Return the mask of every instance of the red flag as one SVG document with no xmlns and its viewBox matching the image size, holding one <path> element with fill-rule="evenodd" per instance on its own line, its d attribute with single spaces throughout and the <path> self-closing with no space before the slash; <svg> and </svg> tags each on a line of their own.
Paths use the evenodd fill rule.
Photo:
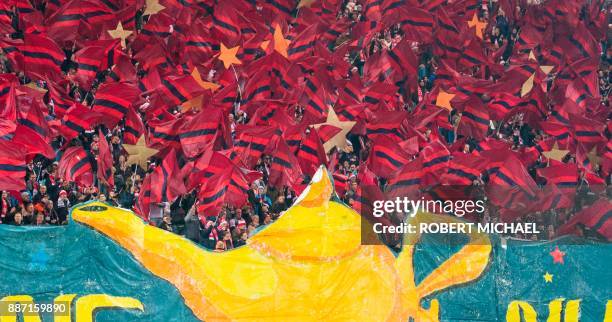
<svg viewBox="0 0 612 322">
<path fill-rule="evenodd" d="M 23 125 L 29 128 L 33 131 L 40 135 L 42 139 L 47 140 L 50 135 L 50 131 L 49 127 L 48 122 L 45 117 L 45 113 L 43 112 L 43 108 L 46 109 L 41 100 L 37 99 L 31 99 L 30 104 L 29 110 L 25 111 L 25 108 L 21 108 L 21 115 L 19 120 L 19 124 Z M 27 113 L 24 116 L 24 112 Z"/>
<path fill-rule="evenodd" d="M 289 57 L 293 62 L 300 59 L 306 57 L 312 53 L 315 47 L 319 33 L 317 32 L 318 26 L 317 24 L 312 24 L 295 37 L 294 38 L 289 47 L 287 52 Z"/>
<path fill-rule="evenodd" d="M 13 79 L 5 81 L 3 76 L 0 80 L 1 81 L 0 86 L 0 102 L 3 106 L 0 109 L 0 119 L 15 122 L 17 117 L 17 110 L 16 91 L 15 86 L 17 85 L 16 80 L 12 77 L 8 77 Z"/>
<path fill-rule="evenodd" d="M 578 184 L 579 180 L 578 172 L 578 168 L 576 164 L 562 164 L 543 168 L 537 169 L 537 174 L 542 177 L 546 179 L 548 184 L 556 185 L 559 189 L 575 194 L 575 190 Z"/>
<path fill-rule="evenodd" d="M 201 111 L 195 115 L 186 117 L 179 129 L 178 134 L 183 151 L 188 158 L 195 157 L 208 148 L 213 146 L 216 138 L 230 135 L 223 133 L 224 125 L 225 121 L 223 111 L 217 108 L 212 108 Z"/>
<path fill-rule="evenodd" d="M 224 175 L 229 172 L 229 185 L 226 193 L 221 200 L 236 207 L 242 207 L 247 201 L 247 195 L 250 179 L 247 178 L 243 171 L 239 168 L 226 156 L 218 152 L 209 150 L 195 162 L 194 167 L 195 174 L 190 176 L 190 183 L 188 188 L 195 188 L 198 184 L 203 183 L 204 189 L 209 189 L 207 180 L 215 176 Z"/>
<path fill-rule="evenodd" d="M 410 156 L 404 152 L 402 148 L 397 143 L 390 139 L 385 135 L 378 135 L 373 141 L 369 157 L 367 162 L 368 168 L 372 170 L 372 172 L 381 177 L 388 178 L 394 175 L 402 167 L 410 161 Z"/>
<path fill-rule="evenodd" d="M 85 186 L 91 186 L 93 183 L 93 177 L 89 154 L 80 146 L 74 146 L 65 150 L 59 162 L 58 169 L 58 174 L 63 180 L 76 183 Z"/>
<path fill-rule="evenodd" d="M 444 145 L 438 141 L 434 141 L 424 148 L 421 152 L 420 158 L 422 159 L 422 170 L 423 172 L 422 185 L 431 185 L 439 182 L 441 177 L 447 170 L 450 158 L 450 153 Z"/>
<path fill-rule="evenodd" d="M 398 171 L 397 175 L 390 178 L 385 192 L 391 197 L 413 197 L 411 198 L 417 197 L 420 193 L 419 189 L 422 181 L 423 173 L 422 169 L 423 169 L 421 157 L 408 163 Z"/>
<path fill-rule="evenodd" d="M 317 171 L 320 166 L 326 164 L 327 160 L 324 148 L 318 133 L 316 129 L 311 128 L 309 134 L 302 141 L 299 149 L 297 153 L 297 157 L 299 161 L 301 169 L 306 175 L 311 176 Z"/>
<path fill-rule="evenodd" d="M 561 234 L 576 233 L 579 229 L 579 225 L 583 225 L 590 230 L 598 233 L 609 241 L 612 241 L 612 203 L 606 199 L 601 199 L 589 207 L 584 209 L 575 215 L 566 223 L 559 228 L 558 233 Z"/>
<path fill-rule="evenodd" d="M 198 199 L 199 203 L 197 207 L 199 217 L 217 216 L 224 202 L 230 181 L 230 172 L 224 172 L 212 176 L 205 181 L 198 194 Z"/>
<path fill-rule="evenodd" d="M 205 93 L 204 89 L 196 82 L 192 76 L 187 75 L 185 76 L 172 76 L 161 79 L 161 84 L 159 93 L 164 95 L 162 97 L 170 104 L 178 105 Z"/>
<path fill-rule="evenodd" d="M 75 103 L 67 112 L 64 116 L 60 128 L 60 133 L 69 141 L 77 137 L 81 133 L 92 128 L 95 125 L 99 123 L 101 119 L 101 115 L 92 111 L 83 105 Z"/>
<path fill-rule="evenodd" d="M 55 10 L 49 10 L 51 5 L 57 1 L 49 1 L 47 5 L 47 11 L 52 13 L 45 21 L 48 28 L 49 37 L 59 42 L 69 43 L 84 36 L 96 37 L 92 33 L 91 35 L 83 34 L 84 30 L 83 26 L 88 25 L 90 30 L 98 30 L 103 24 L 112 22 L 115 18 L 111 9 L 104 6 L 98 1 L 80 0 L 65 1 L 61 6 Z"/>
<path fill-rule="evenodd" d="M 276 141 L 274 152 L 272 155 L 272 164 L 270 168 L 269 182 L 274 186 L 280 187 L 285 186 L 294 187 L 302 183 L 303 177 L 302 171 L 299 165 L 299 161 L 290 150 L 285 140 L 279 137 Z"/>
<path fill-rule="evenodd" d="M 185 40 L 183 52 L 183 56 L 190 61 L 196 62 L 209 60 L 220 48 L 219 40 L 209 35 L 207 31 L 208 29 L 199 19 L 192 27 L 186 31 L 184 36 Z"/>
<path fill-rule="evenodd" d="M 114 83 L 105 83 L 100 86 L 96 93 L 93 105 L 92 110 L 105 116 L 103 117 L 104 123 L 108 128 L 112 128 L 122 119 L 123 119 L 127 112 L 138 98 L 140 93 L 136 88 L 128 83 Z"/>
<path fill-rule="evenodd" d="M 51 146 L 46 139 L 42 137 L 39 133 L 35 132 L 30 128 L 26 126 L 22 125 L 18 125 L 15 131 L 15 133 L 11 141 L 16 145 L 24 147 L 28 156 L 32 156 L 38 154 L 40 154 L 49 159 L 55 159 L 55 152 Z"/>
<path fill-rule="evenodd" d="M 76 73 L 74 76 L 74 80 L 83 88 L 88 91 L 90 90 L 93 82 L 100 70 L 100 66 L 105 56 L 105 48 L 100 46 L 88 46 L 77 51 L 74 55 L 73 60 L 76 64 Z"/>
<path fill-rule="evenodd" d="M 479 102 L 479 99 L 471 99 L 466 103 L 467 105 L 465 109 L 462 113 L 460 122 L 456 133 L 479 140 L 485 139 L 490 123 L 489 114 L 485 107 Z"/>
<path fill-rule="evenodd" d="M 452 156 L 447 173 L 443 175 L 441 180 L 444 184 L 462 186 L 470 186 L 479 178 L 483 171 L 487 162 L 487 159 L 477 156 L 460 152 L 454 152 Z"/>
<path fill-rule="evenodd" d="M 113 163 L 113 156 L 110 150 L 109 145 L 102 131 L 100 129 L 98 132 L 99 142 L 97 162 L 97 177 L 101 182 L 105 184 L 110 188 L 114 186 Z"/>
<path fill-rule="evenodd" d="M 149 138 L 151 147 L 159 149 L 162 149 L 166 147 L 179 148 L 180 146 L 179 130 L 182 125 L 182 119 L 175 119 L 168 121 L 164 122 L 160 121 L 151 121 L 148 123 L 149 129 Z"/>
<path fill-rule="evenodd" d="M 179 175 L 180 171 L 180 167 L 178 163 L 177 154 L 177 150 L 171 150 L 163 160 L 161 164 L 157 166 L 151 174 L 151 202 L 172 202 L 179 196 L 186 193 L 186 189 L 184 184 L 183 177 Z"/>
<path fill-rule="evenodd" d="M 65 55 L 62 49 L 52 40 L 42 35 L 26 34 L 24 40 L 24 44 L 18 47 L 24 58 L 24 66 L 26 74 L 30 77 L 36 79 L 40 79 L 47 77 L 53 80 L 57 80 L 61 79 L 63 74 L 61 70 L 61 65 L 65 59 Z"/>
<path fill-rule="evenodd" d="M 598 144 L 605 142 L 605 140 L 602 134 L 605 127 L 603 124 L 591 119 L 582 116 L 571 114 L 570 119 L 571 125 L 573 129 L 574 138 L 579 142 L 586 146 L 584 147 L 590 148 Z"/>
<path fill-rule="evenodd" d="M 396 141 L 402 141 L 405 139 L 400 131 L 400 125 L 405 118 L 409 117 L 407 113 L 403 111 L 393 111 L 389 112 L 380 112 L 376 113 L 372 119 L 367 123 L 366 129 L 366 133 L 368 137 L 372 139 L 378 135 L 384 134 Z"/>
<path fill-rule="evenodd" d="M 49 99 L 48 103 L 52 108 L 53 113 L 59 117 L 63 117 L 66 112 L 70 109 L 75 102 L 62 90 L 53 82 L 47 80 L 46 82 L 48 90 Z"/>
<path fill-rule="evenodd" d="M 26 172 L 25 153 L 22 146 L 14 144 L 9 141 L 0 140 L 0 186 L 4 190 L 12 190 L 19 191 L 26 188 L 25 181 Z"/>
<path fill-rule="evenodd" d="M 149 218 L 151 199 L 151 178 L 152 174 L 148 174 L 144 179 L 140 187 L 140 191 L 138 193 L 137 200 L 135 206 L 135 210 L 144 220 L 148 220 Z"/>
<path fill-rule="evenodd" d="M 269 146 L 274 138 L 280 135 L 279 129 L 275 127 L 269 127 L 245 125 L 240 125 L 236 131 L 237 133 L 235 142 L 234 151 L 243 164 L 248 168 L 253 168 L 259 159 Z"/>
<path fill-rule="evenodd" d="M 126 115 L 123 136 L 123 143 L 132 145 L 136 144 L 141 135 L 144 133 L 144 125 L 140 117 L 137 113 L 134 108 L 129 108 Z"/>
</svg>

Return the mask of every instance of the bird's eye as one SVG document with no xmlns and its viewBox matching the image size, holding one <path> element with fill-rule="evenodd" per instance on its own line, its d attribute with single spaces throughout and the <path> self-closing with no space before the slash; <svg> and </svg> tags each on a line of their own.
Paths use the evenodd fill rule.
<svg viewBox="0 0 612 322">
<path fill-rule="evenodd" d="M 81 211 L 98 212 L 105 211 L 108 209 L 107 207 L 98 205 L 91 205 L 89 206 L 85 206 L 78 209 Z"/>
</svg>

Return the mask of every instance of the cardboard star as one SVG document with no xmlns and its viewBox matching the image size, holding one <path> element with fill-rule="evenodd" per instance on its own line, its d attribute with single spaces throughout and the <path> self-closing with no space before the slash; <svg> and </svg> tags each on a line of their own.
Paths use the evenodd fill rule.
<svg viewBox="0 0 612 322">
<path fill-rule="evenodd" d="M 156 14 L 166 8 L 164 6 L 160 4 L 158 0 L 146 0 L 146 8 L 143 14 L 144 15 L 151 15 Z"/>
<path fill-rule="evenodd" d="M 554 67 L 555 66 L 546 65 L 542 65 L 544 66 L 539 66 L 541 71 L 546 74 L 549 74 L 551 72 Z"/>
<path fill-rule="evenodd" d="M 290 44 L 290 41 L 284 38 L 281 27 L 277 24 L 275 28 L 273 37 L 274 41 L 274 49 L 287 59 L 288 54 L 287 50 Z M 271 41 L 269 40 L 265 40 L 259 45 L 264 51 L 268 49 Z"/>
<path fill-rule="evenodd" d="M 529 93 L 532 89 L 534 84 L 535 73 L 533 73 L 523 84 L 521 88 L 521 97 L 523 97 Z"/>
<path fill-rule="evenodd" d="M 534 50 L 531 50 L 528 57 L 529 60 L 537 61 L 537 60 L 533 51 Z"/>
<path fill-rule="evenodd" d="M 281 28 L 279 24 L 277 24 L 274 31 L 274 49 L 287 59 L 288 55 L 287 50 L 288 49 L 290 42 L 289 40 L 285 39 Z"/>
<path fill-rule="evenodd" d="M 339 150 L 343 150 L 347 145 L 346 140 L 346 136 L 356 123 L 355 121 L 340 121 L 337 116 L 333 108 L 330 107 L 328 113 L 327 119 L 325 123 L 316 124 L 313 126 L 317 129 L 325 125 L 330 125 L 336 127 L 340 129 L 340 131 L 330 139 L 323 144 L 323 145 L 327 154 L 335 147 Z"/>
<path fill-rule="evenodd" d="M 546 157 L 546 158 L 554 160 L 559 161 L 561 162 L 564 157 L 566 156 L 569 151 L 570 150 L 560 150 L 558 145 L 556 141 L 552 149 L 549 151 L 541 153 Z"/>
<path fill-rule="evenodd" d="M 550 254 L 553 258 L 553 262 L 563 264 L 564 262 L 564 258 L 565 252 L 560 251 L 559 247 L 557 246 L 554 251 L 551 251 Z"/>
<path fill-rule="evenodd" d="M 124 149 L 128 152 L 128 158 L 126 162 L 128 166 L 129 165 L 136 164 L 140 165 L 143 169 L 147 169 L 147 160 L 151 157 L 158 153 L 158 150 L 150 148 L 146 146 L 145 136 L 143 134 L 139 139 L 135 145 L 123 144 Z"/>
<path fill-rule="evenodd" d="M 475 27 L 475 33 L 478 38 L 483 39 L 483 31 L 486 27 L 488 23 L 479 20 L 476 13 L 475 13 L 470 21 L 467 22 L 470 28 Z"/>
<path fill-rule="evenodd" d="M 36 86 L 38 85 L 34 82 L 30 82 L 24 85 L 24 86 L 35 90 L 41 93 L 45 93 L 49 90 Z M 17 88 L 18 93 L 20 92 Z"/>
<path fill-rule="evenodd" d="M 191 110 L 198 110 L 201 108 L 203 101 L 203 95 L 200 95 L 187 101 L 181 104 L 181 113 L 185 113 Z"/>
<path fill-rule="evenodd" d="M 121 42 L 122 48 L 126 48 L 126 39 L 134 32 L 130 30 L 124 30 L 121 21 L 117 25 L 116 29 L 107 31 L 113 39 L 121 39 Z"/>
<path fill-rule="evenodd" d="M 547 283 L 551 283 L 553 280 L 553 275 L 547 272 L 546 272 L 543 277 L 544 277 L 545 282 Z"/>
<path fill-rule="evenodd" d="M 219 84 L 214 83 L 206 81 L 202 79 L 198 69 L 194 67 L 194 69 L 191 74 L 191 75 L 194 79 L 201 87 L 205 89 L 209 89 L 213 92 L 217 90 L 220 86 Z"/>
<path fill-rule="evenodd" d="M 449 93 L 442 90 L 440 90 L 436 98 L 436 102 L 435 105 L 446 109 L 450 111 L 453 109 L 450 101 L 455 97 L 455 94 Z"/>
<path fill-rule="evenodd" d="M 301 0 L 298 5 L 298 8 L 306 7 L 310 7 L 316 0 Z"/>
<path fill-rule="evenodd" d="M 222 42 L 220 45 L 220 51 L 219 60 L 223 61 L 225 68 L 227 69 L 234 64 L 242 64 L 241 62 L 236 56 L 240 46 L 233 47 L 228 49 Z"/>
<path fill-rule="evenodd" d="M 597 154 L 597 148 L 595 145 L 587 155 L 587 159 L 588 158 L 591 165 L 599 165 L 600 163 L 600 158 Z"/>
</svg>

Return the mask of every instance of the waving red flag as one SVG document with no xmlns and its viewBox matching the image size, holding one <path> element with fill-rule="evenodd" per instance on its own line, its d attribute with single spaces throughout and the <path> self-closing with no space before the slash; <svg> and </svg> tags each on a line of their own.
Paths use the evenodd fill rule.
<svg viewBox="0 0 612 322">
<path fill-rule="evenodd" d="M 58 174 L 63 180 L 76 183 L 87 187 L 93 185 L 93 177 L 89 154 L 80 146 L 74 146 L 65 150 L 59 163 L 58 168 Z"/>
<path fill-rule="evenodd" d="M 49 159 L 55 159 L 55 152 L 47 140 L 38 133 L 33 130 L 29 127 L 20 124 L 17 127 L 11 142 L 18 146 L 22 146 L 26 150 L 26 154 L 30 157 L 40 154 Z"/>
<path fill-rule="evenodd" d="M 320 137 L 316 129 L 311 128 L 309 133 L 302 141 L 299 149 L 297 153 L 297 157 L 303 172 L 307 175 L 312 176 L 321 165 L 325 165 L 327 162 L 325 151 Z"/>
<path fill-rule="evenodd" d="M 612 241 L 612 202 L 604 198 L 596 202 L 592 205 L 576 214 L 566 223 L 560 227 L 558 233 L 563 234 L 574 233 L 578 232 L 580 225 L 582 225 L 590 230 L 596 232 L 607 239 L 608 241 Z"/>
<path fill-rule="evenodd" d="M 187 192 L 186 190 L 182 176 L 178 175 L 180 173 L 176 150 L 171 150 L 163 160 L 161 164 L 156 167 L 151 175 L 151 198 L 152 202 L 172 202 L 179 196 Z"/>
<path fill-rule="evenodd" d="M 99 144 L 97 162 L 97 177 L 101 182 L 105 184 L 111 189 L 114 185 L 113 162 L 113 156 L 110 149 L 109 145 L 103 132 L 99 129 L 98 134 L 99 140 Z"/>
<path fill-rule="evenodd" d="M 97 91 L 93 105 L 92 110 L 104 116 L 104 123 L 107 127 L 112 128 L 124 117 L 130 108 L 132 108 L 132 104 L 137 100 L 140 93 L 135 87 L 128 83 L 116 83 L 114 82 L 102 84 Z"/>
<path fill-rule="evenodd" d="M 398 170 L 410 161 L 410 156 L 406 153 L 403 150 L 398 144 L 384 135 L 378 135 L 373 141 L 369 157 L 367 163 L 372 172 L 381 177 L 385 178 L 389 178 L 395 174 Z"/>
<path fill-rule="evenodd" d="M 12 190 L 19 191 L 25 188 L 26 164 L 25 161 L 25 152 L 21 146 L 16 145 L 9 141 L 0 140 L 0 186 L 4 190 Z"/>
<path fill-rule="evenodd" d="M 43 35 L 26 34 L 24 38 L 24 44 L 18 47 L 24 58 L 24 66 L 26 74 L 33 79 L 41 79 L 46 77 L 52 80 L 60 80 L 63 74 L 60 67 L 65 59 L 65 55 L 63 51 L 54 41 Z"/>
</svg>

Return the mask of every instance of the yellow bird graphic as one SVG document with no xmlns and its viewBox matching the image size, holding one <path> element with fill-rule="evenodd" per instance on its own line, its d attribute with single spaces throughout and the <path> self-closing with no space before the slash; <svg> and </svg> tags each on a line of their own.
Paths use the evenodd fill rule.
<svg viewBox="0 0 612 322">
<path fill-rule="evenodd" d="M 343 203 L 335 201 L 333 184 L 326 169 L 321 166 L 310 184 L 291 208 L 277 220 L 250 238 L 245 246 L 222 253 L 210 252 L 180 236 L 148 225 L 130 211 L 96 203 L 74 209 L 71 215 L 74 221 L 89 226 L 110 238 L 128 251 L 150 272 L 174 285 L 196 317 L 204 321 L 408 321 L 410 317 L 415 321 L 438 321 L 440 308 L 437 300 L 432 299 L 427 310 L 420 305 L 422 299 L 442 290 L 472 281 L 478 278 L 486 268 L 492 247 L 486 235 L 471 234 L 469 243 L 438 267 L 417 285 L 414 278 L 413 252 L 419 236 L 413 234 L 397 257 L 385 245 L 361 245 L 361 216 Z M 448 221 L 449 217 L 420 214 L 414 218 L 419 221 Z M 104 211 L 91 211 L 93 205 Z"/>
</svg>

